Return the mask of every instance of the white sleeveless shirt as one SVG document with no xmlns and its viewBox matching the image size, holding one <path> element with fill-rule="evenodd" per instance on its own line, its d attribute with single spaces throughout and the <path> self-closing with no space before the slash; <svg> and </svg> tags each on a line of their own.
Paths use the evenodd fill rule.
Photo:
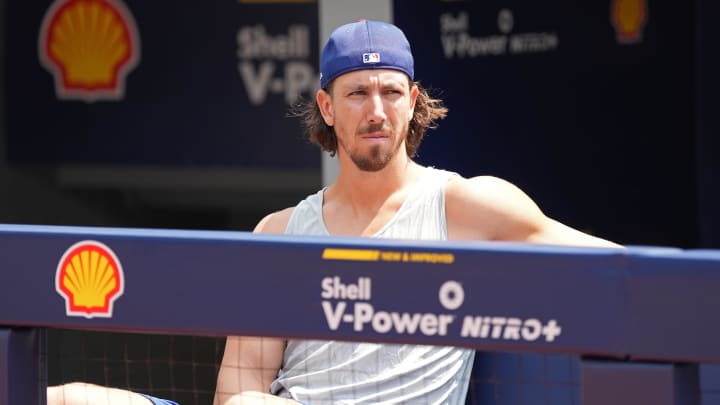
<svg viewBox="0 0 720 405">
<path fill-rule="evenodd" d="M 284 353 L 283 364 L 276 378 L 271 385 L 271 392 L 282 397 L 292 398 L 302 403 L 316 405 L 345 404 L 464 404 L 474 356 L 474 350 L 451 347 L 304 340 L 289 340 Z M 421 178 L 412 188 L 398 211 L 374 236 L 380 238 L 438 240 L 447 240 L 447 227 L 445 215 L 445 186 L 452 173 L 427 167 Z M 285 233 L 303 235 L 329 235 L 322 218 L 323 189 L 300 202 L 293 211 Z"/>
</svg>

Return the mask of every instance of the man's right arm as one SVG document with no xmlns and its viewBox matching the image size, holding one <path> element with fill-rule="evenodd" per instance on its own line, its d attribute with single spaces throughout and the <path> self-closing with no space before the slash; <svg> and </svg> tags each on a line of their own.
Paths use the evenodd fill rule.
<svg viewBox="0 0 720 405">
<path fill-rule="evenodd" d="M 260 405 L 283 404 L 297 404 L 296 402 L 273 396 L 269 392 L 269 386 L 276 376 L 281 364 L 285 344 L 285 340 L 272 338 L 231 336 L 227 338 L 222 364 L 219 371 L 214 405 L 245 405 L 256 404 Z"/>
<path fill-rule="evenodd" d="M 275 378 L 281 366 L 286 341 L 277 338 L 229 336 L 226 342 L 225 351 L 218 375 L 214 405 L 249 405 L 253 404 L 264 405 L 299 404 L 295 401 L 274 396 L 269 393 L 269 386 Z M 292 207 L 269 215 L 262 219 L 255 228 L 254 233 L 270 233 L 283 234 L 292 211 Z"/>
</svg>

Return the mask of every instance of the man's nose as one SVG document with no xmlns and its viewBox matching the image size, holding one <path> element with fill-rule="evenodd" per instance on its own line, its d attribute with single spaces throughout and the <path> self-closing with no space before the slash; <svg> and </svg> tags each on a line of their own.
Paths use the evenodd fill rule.
<svg viewBox="0 0 720 405">
<path fill-rule="evenodd" d="M 375 94 L 368 98 L 368 122 L 381 122 L 385 121 L 386 117 L 384 110 L 384 106 L 382 98 L 380 94 Z"/>
</svg>

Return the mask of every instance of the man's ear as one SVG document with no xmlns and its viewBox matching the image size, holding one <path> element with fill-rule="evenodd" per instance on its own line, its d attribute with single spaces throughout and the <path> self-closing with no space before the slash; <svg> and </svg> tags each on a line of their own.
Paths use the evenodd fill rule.
<svg viewBox="0 0 720 405">
<path fill-rule="evenodd" d="M 332 107 L 332 102 L 331 95 L 326 91 L 320 88 L 316 95 L 316 101 L 319 107 L 322 116 L 326 124 L 331 127 L 334 125 L 334 111 Z"/>
<path fill-rule="evenodd" d="M 413 84 L 410 90 L 410 105 L 409 120 L 413 120 L 412 119 L 414 115 L 414 110 L 416 103 L 417 98 L 419 94 L 419 90 L 417 86 L 418 85 Z"/>
</svg>

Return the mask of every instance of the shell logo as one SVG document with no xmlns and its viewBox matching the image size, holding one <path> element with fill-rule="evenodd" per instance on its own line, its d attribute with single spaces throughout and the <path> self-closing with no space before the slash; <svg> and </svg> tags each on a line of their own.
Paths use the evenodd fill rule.
<svg viewBox="0 0 720 405">
<path fill-rule="evenodd" d="M 97 241 L 85 240 L 72 245 L 64 254 L 58 264 L 55 280 L 56 290 L 66 301 L 66 315 L 71 316 L 82 316 L 88 318 L 99 317 L 112 318 L 113 302 L 123 294 L 124 288 L 124 275 L 120 262 L 112 250 L 105 245 Z"/>
<path fill-rule="evenodd" d="M 641 42 L 643 33 L 647 20 L 647 5 L 646 0 L 613 0 L 611 8 L 611 20 L 616 32 L 616 38 L 619 43 L 628 44 Z"/>
<path fill-rule="evenodd" d="M 120 0 L 55 0 L 48 9 L 42 22 L 39 38 L 39 58 L 41 63 L 54 77 L 56 93 L 59 99 L 82 100 L 89 102 L 100 100 L 118 100 L 124 97 L 126 75 L 137 66 L 140 58 L 140 46 L 135 22 L 131 14 Z"/>
</svg>

